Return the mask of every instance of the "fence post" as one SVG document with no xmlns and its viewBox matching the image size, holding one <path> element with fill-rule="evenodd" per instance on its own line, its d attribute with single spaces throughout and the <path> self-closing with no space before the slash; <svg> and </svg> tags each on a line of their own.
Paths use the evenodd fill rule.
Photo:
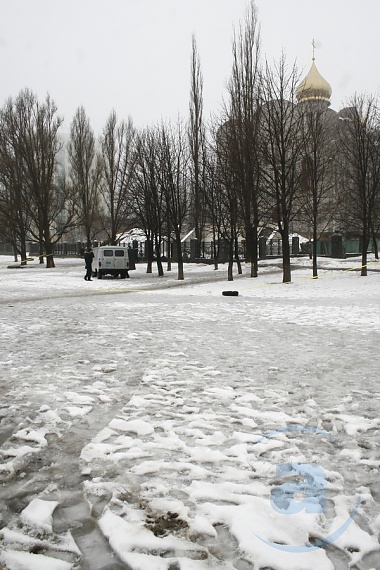
<svg viewBox="0 0 380 570">
<path fill-rule="evenodd" d="M 226 239 L 222 238 L 221 238 L 219 242 L 219 260 L 221 263 L 225 263 L 229 258 L 228 243 Z"/>
<path fill-rule="evenodd" d="M 345 258 L 344 246 L 343 241 L 342 235 L 337 233 L 333 233 L 331 237 L 331 257 L 336 258 Z"/>
<path fill-rule="evenodd" d="M 190 242 L 190 257 L 192 260 L 195 259 L 199 259 L 201 255 L 200 254 L 200 245 L 201 245 L 198 239 L 191 239 Z"/>
<path fill-rule="evenodd" d="M 267 256 L 266 251 L 266 246 L 267 248 L 266 241 L 266 237 L 262 236 L 260 237 L 259 238 L 259 259 L 266 259 Z"/>
<path fill-rule="evenodd" d="M 300 250 L 299 243 L 299 237 L 297 236 L 292 236 L 292 254 L 296 256 L 298 255 Z"/>
</svg>

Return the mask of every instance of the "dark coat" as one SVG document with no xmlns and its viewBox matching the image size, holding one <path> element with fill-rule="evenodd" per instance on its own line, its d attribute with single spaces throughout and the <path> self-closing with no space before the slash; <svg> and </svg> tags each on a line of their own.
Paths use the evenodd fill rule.
<svg viewBox="0 0 380 570">
<path fill-rule="evenodd" d="M 91 267 L 93 259 L 94 259 L 94 255 L 93 251 L 86 251 L 84 254 L 85 266 L 87 267 Z"/>
</svg>

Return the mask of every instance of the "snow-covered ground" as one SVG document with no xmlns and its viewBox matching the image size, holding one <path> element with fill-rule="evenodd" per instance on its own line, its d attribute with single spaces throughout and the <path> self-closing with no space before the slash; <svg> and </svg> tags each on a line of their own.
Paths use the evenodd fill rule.
<svg viewBox="0 0 380 570">
<path fill-rule="evenodd" d="M 360 259 L 322 260 L 319 280 L 312 279 L 309 259 L 295 259 L 292 284 L 283 284 L 279 260 L 261 262 L 259 279 L 248 278 L 248 268 L 231 283 L 226 281 L 227 266 L 185 265 L 185 281 L 177 281 L 175 269 L 161 278 L 146 274 L 142 264 L 125 280 L 108 278 L 85 283 L 82 259 L 56 260 L 56 269 L 46 269 L 33 261 L 24 269 L 10 267 L 12 258 L 0 257 L 0 375 L 1 381 L 0 430 L 0 567 L 12 570 L 126 569 L 141 570 L 201 570 L 215 567 L 224 570 L 361 570 L 380 569 L 380 411 L 378 354 L 380 343 L 380 265 L 371 261 L 368 277 L 362 278 L 356 270 Z M 237 290 L 239 296 L 222 296 L 224 290 Z"/>
</svg>

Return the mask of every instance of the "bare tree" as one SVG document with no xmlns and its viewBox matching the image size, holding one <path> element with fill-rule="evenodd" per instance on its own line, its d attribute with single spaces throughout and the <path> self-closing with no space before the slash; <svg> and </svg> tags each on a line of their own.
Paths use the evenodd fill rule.
<svg viewBox="0 0 380 570">
<path fill-rule="evenodd" d="M 380 192 L 380 156 L 379 133 L 380 125 L 379 106 L 377 100 L 372 96 L 356 95 L 351 98 L 349 107 L 340 115 L 341 167 L 342 178 L 345 186 L 345 219 L 353 225 L 357 226 L 361 234 L 362 242 L 362 261 L 361 276 L 367 276 L 367 249 L 374 225 L 373 215 L 376 211 Z"/>
<path fill-rule="evenodd" d="M 295 213 L 294 203 L 295 197 L 299 191 L 303 147 L 301 134 L 302 130 L 302 113 L 295 103 L 296 89 L 298 82 L 298 75 L 294 65 L 289 71 L 286 63 L 286 59 L 283 54 L 280 60 L 272 69 L 266 62 L 263 78 L 261 97 L 260 119 L 261 139 L 261 157 L 262 173 L 269 201 L 273 204 L 273 216 L 282 239 L 283 257 L 283 282 L 291 282 L 290 247 L 289 239 L 290 225 Z"/>
<path fill-rule="evenodd" d="M 79 107 L 76 112 L 71 124 L 68 148 L 68 156 L 69 160 L 71 185 L 76 198 L 76 207 L 78 224 L 83 227 L 86 237 L 87 245 L 90 245 L 99 230 L 99 213 L 100 205 L 99 201 L 102 170 L 102 166 L 100 157 L 96 150 L 95 137 L 88 118 L 83 107 Z"/>
<path fill-rule="evenodd" d="M 221 248 L 221 242 L 223 231 L 223 222 L 224 218 L 223 213 L 223 189 L 221 180 L 219 174 L 219 161 L 216 146 L 214 148 L 210 143 L 205 147 L 204 164 L 204 182 L 202 186 L 202 197 L 205 207 L 205 221 L 211 228 L 213 238 L 212 241 L 212 256 L 214 260 L 214 268 L 216 271 L 219 267 Z"/>
<path fill-rule="evenodd" d="M 25 186 L 25 181 L 23 175 L 23 169 L 21 156 L 18 150 L 18 130 L 15 119 L 14 112 L 14 105 L 12 100 L 8 100 L 0 112 L 0 230 L 2 239 L 12 244 L 15 254 L 15 260 L 17 260 L 17 255 L 20 254 L 22 264 L 26 264 L 26 255 L 27 249 L 26 242 L 29 230 L 29 226 L 30 222 L 27 209 L 24 202 Z"/>
<path fill-rule="evenodd" d="M 183 127 L 179 122 L 175 129 L 171 126 L 162 124 L 160 128 L 159 144 L 160 176 L 160 183 L 162 191 L 165 197 L 167 216 L 169 223 L 169 230 L 173 231 L 176 249 L 178 268 L 178 280 L 184 279 L 184 272 L 182 246 L 181 240 L 183 228 L 189 212 L 188 164 L 188 156 Z"/>
<path fill-rule="evenodd" d="M 101 145 L 103 164 L 103 182 L 101 186 L 101 192 L 105 208 L 104 214 L 103 227 L 106 232 L 111 243 L 116 244 L 117 235 L 127 230 L 131 220 L 129 205 L 129 192 L 131 181 L 133 175 L 136 156 L 134 145 L 135 133 L 131 119 L 118 123 L 116 113 L 112 111 L 107 121 L 101 140 Z"/>
<path fill-rule="evenodd" d="M 46 267 L 54 267 L 54 261 L 53 257 L 54 245 L 72 225 L 73 214 L 71 197 L 65 184 L 64 176 L 59 173 L 57 156 L 62 146 L 57 133 L 63 120 L 57 116 L 57 107 L 48 95 L 41 104 L 30 90 L 24 89 L 15 100 L 9 100 L 2 116 L 7 125 L 8 131 L 8 140 L 7 155 L 10 160 L 14 159 L 13 172 L 17 174 L 17 179 L 13 177 L 13 191 L 17 184 L 18 192 L 22 192 L 23 206 L 28 217 L 28 223 L 27 228 L 30 236 L 40 244 L 40 261 L 46 254 Z"/>
<path fill-rule="evenodd" d="M 302 222 L 311 228 L 312 242 L 312 265 L 313 277 L 318 277 L 317 245 L 320 238 L 326 229 L 330 229 L 335 215 L 337 196 L 335 191 L 336 183 L 336 163 L 335 158 L 338 151 L 337 128 L 338 119 L 329 110 L 325 101 L 315 100 L 303 102 L 298 104 L 302 112 L 303 119 L 302 123 L 303 153 L 300 185 L 298 194 L 295 200 L 298 221 Z"/>
<path fill-rule="evenodd" d="M 241 266 L 237 252 L 237 243 L 240 230 L 241 213 L 240 209 L 239 194 L 237 190 L 239 183 L 239 179 L 236 169 L 232 168 L 231 155 L 231 142 L 230 137 L 233 130 L 229 121 L 224 121 L 222 125 L 216 130 L 215 136 L 216 170 L 217 184 L 220 194 L 217 203 L 219 207 L 217 213 L 220 226 L 220 240 L 222 248 L 221 255 L 227 253 L 228 261 L 228 281 L 233 281 L 233 265 L 235 257 L 238 265 L 238 273 L 242 272 Z"/>
<path fill-rule="evenodd" d="M 160 173 L 159 128 L 147 128 L 136 136 L 136 151 L 135 174 L 131 183 L 131 207 L 139 225 L 143 229 L 147 239 L 147 254 L 148 260 L 147 273 L 152 273 L 153 258 L 156 257 L 159 277 L 164 275 L 161 257 L 161 248 L 166 217 L 166 207 L 164 195 L 161 188 Z"/>
<path fill-rule="evenodd" d="M 374 252 L 376 260 L 379 260 L 379 250 L 378 241 L 380 229 L 380 192 L 376 194 L 373 206 L 371 224 L 372 224 L 371 231 Z M 380 145 L 380 130 L 375 136 L 377 139 L 377 145 Z"/>
<path fill-rule="evenodd" d="M 192 202 L 190 223 L 195 230 L 194 234 L 197 241 L 197 257 L 200 257 L 200 247 L 204 224 L 204 213 L 205 213 L 202 188 L 204 181 L 205 129 L 203 121 L 203 77 L 201 72 L 200 61 L 195 38 L 193 35 L 192 42 L 191 79 L 190 113 L 189 130 L 190 162 L 191 184 L 191 198 Z"/>
<path fill-rule="evenodd" d="M 258 260 L 257 256 L 258 234 L 260 219 L 260 171 L 258 161 L 259 118 L 258 107 L 260 91 L 260 32 L 255 4 L 252 0 L 247 12 L 245 20 L 234 35 L 233 42 L 233 60 L 232 73 L 228 86 L 230 102 L 227 112 L 228 127 L 225 131 L 228 149 L 228 161 L 233 173 L 235 188 L 239 201 L 239 208 L 243 221 L 243 229 L 246 240 L 246 260 L 251 262 L 251 277 L 257 277 L 258 271 Z"/>
</svg>

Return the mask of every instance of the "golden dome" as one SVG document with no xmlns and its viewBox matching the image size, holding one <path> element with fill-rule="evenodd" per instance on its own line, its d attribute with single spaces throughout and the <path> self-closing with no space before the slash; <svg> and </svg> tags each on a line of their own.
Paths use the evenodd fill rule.
<svg viewBox="0 0 380 570">
<path fill-rule="evenodd" d="M 297 88 L 296 95 L 298 102 L 313 101 L 311 100 L 325 101 L 329 106 L 332 92 L 331 86 L 321 75 L 317 69 L 314 58 L 309 72 L 301 82 Z"/>
</svg>

